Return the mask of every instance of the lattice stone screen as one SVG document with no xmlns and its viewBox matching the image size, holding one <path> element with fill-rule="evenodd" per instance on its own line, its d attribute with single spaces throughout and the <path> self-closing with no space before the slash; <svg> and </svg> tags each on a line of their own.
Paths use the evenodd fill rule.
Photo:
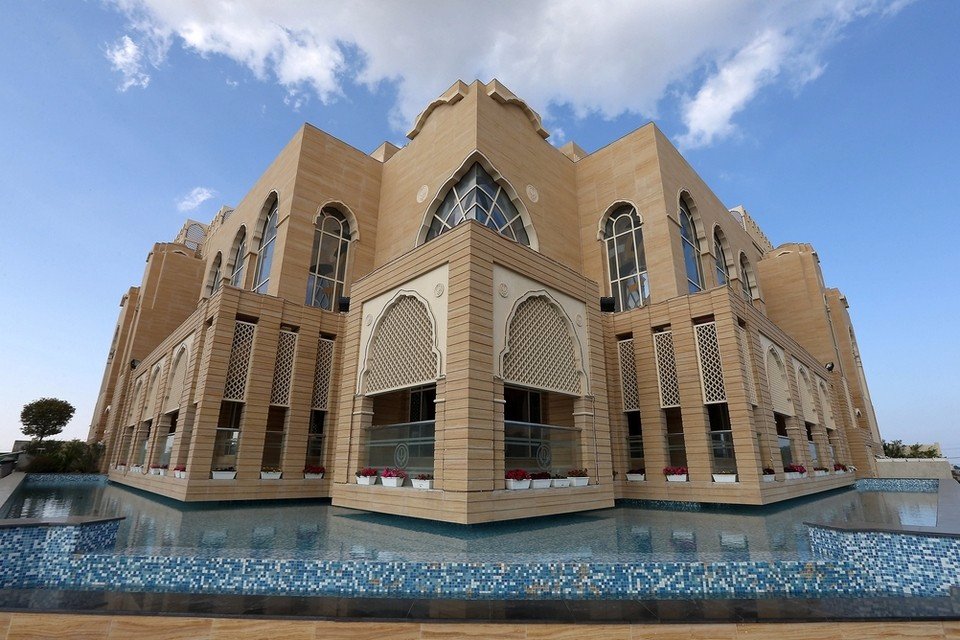
<svg viewBox="0 0 960 640">
<path fill-rule="evenodd" d="M 672 330 L 654 333 L 655 358 L 657 366 L 660 397 L 662 408 L 680 407 L 680 398 L 672 335 Z"/>
<path fill-rule="evenodd" d="M 289 331 L 280 331 L 271 394 L 270 405 L 289 406 L 290 389 L 297 342 L 297 334 Z"/>
<path fill-rule="evenodd" d="M 227 400 L 243 401 L 245 397 L 246 384 L 248 376 L 250 359 L 255 334 L 256 324 L 242 321 L 236 321 L 235 329 L 225 382 L 223 398 Z"/>
<path fill-rule="evenodd" d="M 185 381 L 185 377 L 189 356 L 189 351 L 185 348 L 177 350 L 174 356 L 173 372 L 170 375 L 169 381 L 167 385 L 167 392 L 162 409 L 162 413 L 168 413 L 179 408 Z"/>
<path fill-rule="evenodd" d="M 742 371 L 745 383 L 748 401 L 754 406 L 758 406 L 757 393 L 752 360 L 752 352 L 749 342 L 749 337 L 746 330 L 742 327 L 738 327 L 737 331 Z"/>
<path fill-rule="evenodd" d="M 329 396 L 333 362 L 334 344 L 333 340 L 320 338 L 318 342 L 317 356 L 312 401 L 312 409 L 328 411 L 329 403 Z"/>
<path fill-rule="evenodd" d="M 131 403 L 128 408 L 127 425 L 134 425 L 137 421 L 135 416 L 140 415 L 135 412 L 141 405 L 141 401 L 143 397 L 145 375 L 141 375 L 139 379 L 136 381 L 133 392 L 130 397 L 130 401 Z"/>
<path fill-rule="evenodd" d="M 806 369 L 800 363 L 795 361 L 795 367 L 800 398 L 800 408 L 803 419 L 807 422 L 818 424 L 819 420 L 817 412 L 809 375 Z"/>
<path fill-rule="evenodd" d="M 639 411 L 639 400 L 636 362 L 633 338 L 618 341 L 618 353 L 622 391 L 623 412 Z"/>
<path fill-rule="evenodd" d="M 374 330 L 365 375 L 365 393 L 370 394 L 424 384 L 435 380 L 440 376 L 439 356 L 436 352 L 433 325 L 426 305 L 414 296 L 402 295 L 388 307 Z"/>
<path fill-rule="evenodd" d="M 704 404 L 721 403 L 726 402 L 726 398 L 722 364 L 715 321 L 694 325 L 699 367 Z"/>
<path fill-rule="evenodd" d="M 823 414 L 825 426 L 830 429 L 836 429 L 836 424 L 826 381 L 818 377 L 817 380 L 818 384 L 817 386 Z"/>
<path fill-rule="evenodd" d="M 767 348 L 765 359 L 767 380 L 770 391 L 774 411 L 788 416 L 793 416 L 794 412 L 787 379 L 786 368 L 783 362 L 783 355 L 772 345 Z"/>
<path fill-rule="evenodd" d="M 545 296 L 532 296 L 518 305 L 508 327 L 507 342 L 507 351 L 503 359 L 503 380 L 538 389 L 550 390 L 573 395 L 581 395 L 581 374 L 576 345 L 561 311 Z"/>
</svg>

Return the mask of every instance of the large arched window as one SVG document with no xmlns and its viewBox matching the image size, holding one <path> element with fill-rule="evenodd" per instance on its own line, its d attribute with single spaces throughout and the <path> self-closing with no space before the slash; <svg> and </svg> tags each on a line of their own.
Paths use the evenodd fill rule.
<svg viewBox="0 0 960 640">
<path fill-rule="evenodd" d="M 477 163 L 473 164 L 457 184 L 451 187 L 433 216 L 425 240 L 428 241 L 449 230 L 465 220 L 473 219 L 487 226 L 508 238 L 530 247 L 530 241 L 520 213 L 502 187 Z"/>
<path fill-rule="evenodd" d="M 274 200 L 272 208 L 264 221 L 258 254 L 257 267 L 253 290 L 257 293 L 266 293 L 269 281 L 274 247 L 277 233 L 278 215 L 278 202 Z"/>
<path fill-rule="evenodd" d="M 243 284 L 244 273 L 246 254 L 246 229 L 242 227 L 238 234 L 237 240 L 235 240 L 235 248 L 233 264 L 233 271 L 231 275 L 231 286 L 242 288 Z"/>
<path fill-rule="evenodd" d="M 754 299 L 756 287 L 751 266 L 745 255 L 741 253 L 740 258 L 740 276 L 742 289 L 744 297 L 749 301 Z"/>
<path fill-rule="evenodd" d="M 681 198 L 680 205 L 679 218 L 686 273 L 690 293 L 702 292 L 703 286 L 703 279 L 700 261 L 700 250 L 698 237 L 692 216 L 685 202 Z"/>
<path fill-rule="evenodd" d="M 222 254 L 218 252 L 213 262 L 210 279 L 208 287 L 209 295 L 212 295 L 219 290 L 221 283 L 222 276 L 221 272 L 222 270 Z"/>
<path fill-rule="evenodd" d="M 714 231 L 714 243 L 715 265 L 717 281 L 718 285 L 726 284 L 729 280 L 729 268 L 725 248 L 725 239 L 722 231 L 718 227 Z"/>
<path fill-rule="evenodd" d="M 611 292 L 616 301 L 616 311 L 623 311 L 642 306 L 649 302 L 649 287 L 642 233 L 642 222 L 635 208 L 630 205 L 622 205 L 610 214 L 604 229 L 604 237 L 606 244 Z"/>
<path fill-rule="evenodd" d="M 343 293 L 349 244 L 351 233 L 348 222 L 341 213 L 332 207 L 324 207 L 316 222 L 312 255 L 309 271 L 305 304 L 333 311 L 338 299 Z"/>
</svg>

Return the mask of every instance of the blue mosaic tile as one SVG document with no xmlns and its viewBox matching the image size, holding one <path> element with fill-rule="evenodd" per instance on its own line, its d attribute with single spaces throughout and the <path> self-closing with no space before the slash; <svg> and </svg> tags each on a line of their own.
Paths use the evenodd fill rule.
<svg viewBox="0 0 960 640">
<path fill-rule="evenodd" d="M 903 492 L 936 493 L 939 489 L 939 480 L 935 479 L 917 479 L 868 478 L 858 480 L 855 484 L 856 489 L 860 491 Z"/>
<path fill-rule="evenodd" d="M 107 475 L 97 474 L 65 473 L 28 473 L 23 480 L 24 484 L 35 486 L 57 486 L 82 484 L 86 485 L 91 484 L 104 485 L 108 483 Z"/>
</svg>

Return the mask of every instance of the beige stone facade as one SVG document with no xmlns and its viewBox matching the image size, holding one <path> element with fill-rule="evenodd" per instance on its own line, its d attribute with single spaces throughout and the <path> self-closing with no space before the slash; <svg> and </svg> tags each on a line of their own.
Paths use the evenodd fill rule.
<svg viewBox="0 0 960 640">
<path fill-rule="evenodd" d="M 337 505 L 464 524 L 610 507 L 619 498 L 762 504 L 851 484 L 854 473 L 834 473 L 834 465 L 856 465 L 859 474 L 873 475 L 880 437 L 844 297 L 823 284 L 816 255 L 808 244 L 772 245 L 746 210 L 726 208 L 653 123 L 589 155 L 572 143 L 558 150 L 548 143 L 538 115 L 501 83 L 457 83 L 424 110 L 401 149 L 387 143 L 369 156 L 309 125 L 302 127 L 237 206 L 223 208 L 209 224 L 187 221 L 174 243 L 154 245 L 142 283 L 125 294 L 89 436 L 106 444 L 105 468 L 113 481 L 185 501 L 328 497 Z M 587 486 L 510 490 L 505 475 L 515 468 L 565 479 L 571 469 L 587 469 Z M 357 483 L 363 467 L 401 468 L 410 476 L 401 488 Z M 412 488 L 411 478 L 432 475 L 431 489 Z M 687 472 L 668 482 L 664 469 L 682 466 Z M 806 478 L 784 469 L 790 463 L 807 467 Z"/>
</svg>

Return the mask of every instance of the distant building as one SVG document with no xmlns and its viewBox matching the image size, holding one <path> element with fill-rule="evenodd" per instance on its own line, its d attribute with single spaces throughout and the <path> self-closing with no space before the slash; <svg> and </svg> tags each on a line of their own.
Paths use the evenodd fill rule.
<svg viewBox="0 0 960 640">
<path fill-rule="evenodd" d="M 387 143 L 368 155 L 307 124 L 301 128 L 235 209 L 224 207 L 208 225 L 189 220 L 174 242 L 153 245 L 141 284 L 124 294 L 89 438 L 104 441 L 111 480 L 185 501 L 331 497 L 335 505 L 465 523 L 507 519 L 608 507 L 618 498 L 761 504 L 849 485 L 854 474 L 832 474 L 834 464 L 856 465 L 858 475 L 874 475 L 879 435 L 845 299 L 823 283 L 817 255 L 809 244 L 773 246 L 744 207 L 728 210 L 653 123 L 589 154 L 573 143 L 554 149 L 535 111 L 496 81 L 455 84 L 418 117 L 403 149 Z M 516 469 L 562 475 L 575 468 L 588 469 L 589 487 L 506 491 L 505 471 Z M 354 474 L 366 465 L 434 475 L 433 491 L 357 485 Z M 686 481 L 667 482 L 665 467 L 687 467 Z M 810 477 L 794 479 L 783 471 L 788 464 L 804 465 Z M 304 478 L 306 466 L 325 466 L 324 479 Z M 261 479 L 262 469 L 282 469 L 282 479 Z M 625 472 L 642 468 L 646 480 L 628 482 Z M 212 479 L 216 469 L 237 471 L 233 479 Z M 169 468 L 166 476 L 149 474 L 151 464 Z M 177 465 L 186 466 L 186 479 L 171 477 Z M 814 467 L 827 467 L 831 474 L 815 478 Z"/>
</svg>

